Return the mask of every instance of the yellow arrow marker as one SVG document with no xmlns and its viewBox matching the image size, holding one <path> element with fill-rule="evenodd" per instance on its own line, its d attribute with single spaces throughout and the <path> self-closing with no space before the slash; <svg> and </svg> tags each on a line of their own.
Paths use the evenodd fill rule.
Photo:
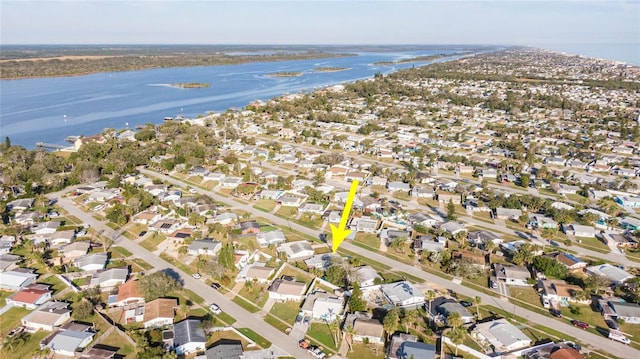
<svg viewBox="0 0 640 359">
<path fill-rule="evenodd" d="M 332 250 L 334 254 L 340 245 L 351 232 L 351 230 L 346 229 L 347 220 L 348 220 L 352 205 L 355 197 L 358 184 L 358 180 L 353 180 L 343 211 L 340 222 L 338 227 L 332 224 L 330 225 L 332 233 Z"/>
</svg>

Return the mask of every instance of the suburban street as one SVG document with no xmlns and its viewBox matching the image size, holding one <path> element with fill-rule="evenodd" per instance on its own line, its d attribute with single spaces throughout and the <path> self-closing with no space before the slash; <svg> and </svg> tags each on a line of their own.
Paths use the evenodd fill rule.
<svg viewBox="0 0 640 359">
<path fill-rule="evenodd" d="M 131 252 L 133 256 L 141 259 L 153 266 L 155 271 L 159 271 L 167 269 L 179 274 L 185 288 L 189 289 L 206 300 L 208 304 L 215 303 L 225 312 L 237 320 L 232 326 L 239 328 L 250 328 L 279 348 L 297 358 L 313 358 L 306 351 L 298 347 L 298 344 L 287 335 L 277 330 L 260 319 L 257 313 L 251 313 L 236 304 L 222 294 L 206 285 L 202 280 L 198 280 L 157 256 L 125 237 L 120 237 L 115 245 L 120 246 Z M 49 198 L 58 198 L 57 204 L 68 212 L 93 228 L 106 234 L 113 232 L 104 222 L 96 220 L 90 214 L 78 208 L 71 200 L 61 197 L 63 192 L 48 194 Z M 65 192 L 71 190 L 66 188 Z"/>
<path fill-rule="evenodd" d="M 419 268 L 399 262 L 372 251 L 368 251 L 345 240 L 340 247 L 349 251 L 360 254 L 370 259 L 442 287 L 448 288 L 457 293 L 471 297 L 479 296 L 484 304 L 491 305 L 541 325 L 550 326 L 559 332 L 565 333 L 581 341 L 602 349 L 621 358 L 640 357 L 640 351 L 620 343 L 614 342 L 607 338 L 587 332 L 564 322 L 556 320 L 547 315 L 543 315 L 520 307 L 511 303 L 464 286 L 438 276 L 425 272 Z M 148 169 L 140 169 L 141 173 L 158 178 L 178 186 L 185 187 L 190 186 L 198 192 L 209 196 L 215 200 L 248 212 L 257 217 L 264 217 L 277 225 L 290 227 L 295 230 L 313 237 L 318 237 L 319 232 L 271 214 L 255 209 L 250 206 L 238 203 L 229 198 L 201 188 L 192 186 L 184 182 Z M 226 310 L 225 302 L 220 301 L 221 307 Z M 235 312 L 228 311 L 232 316 L 236 316 Z M 596 257 L 601 257 L 602 253 L 598 253 Z M 142 251 L 146 250 L 136 245 Z M 243 311 L 238 306 L 238 312 Z M 262 331 L 256 331 L 262 335 Z M 265 338 L 271 340 L 270 336 Z"/>
</svg>

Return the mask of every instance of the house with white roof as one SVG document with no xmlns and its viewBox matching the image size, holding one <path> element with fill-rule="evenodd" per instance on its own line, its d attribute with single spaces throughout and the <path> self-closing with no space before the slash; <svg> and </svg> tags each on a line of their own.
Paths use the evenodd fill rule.
<svg viewBox="0 0 640 359">
<path fill-rule="evenodd" d="M 494 352 L 498 354 L 506 353 L 520 349 L 529 347 L 532 341 L 517 327 L 509 322 L 504 318 L 477 324 L 472 334 L 475 338 L 488 344 L 494 348 Z"/>
<path fill-rule="evenodd" d="M 73 261 L 74 266 L 84 271 L 89 272 L 93 272 L 104 269 L 106 264 L 108 260 L 108 254 L 105 252 L 99 252 L 86 255 L 78 258 Z"/>
<path fill-rule="evenodd" d="M 117 286 L 125 282 L 128 276 L 128 268 L 111 268 L 94 273 L 91 279 L 90 284 L 91 287 L 99 286 L 103 290 L 107 290 Z"/>
<path fill-rule="evenodd" d="M 322 297 L 314 300 L 313 305 L 312 314 L 312 318 L 330 322 L 339 318 L 343 311 L 344 307 L 344 301 L 342 298 L 334 297 Z"/>
<path fill-rule="evenodd" d="M 189 246 L 187 252 L 189 255 L 193 255 L 195 256 L 200 255 L 215 256 L 221 250 L 222 244 L 221 242 L 210 239 L 201 239 L 199 240 L 194 240 Z"/>
<path fill-rule="evenodd" d="M 563 224 L 562 229 L 566 235 L 572 235 L 575 237 L 596 238 L 596 231 L 594 227 L 590 226 L 575 224 L 569 224 L 567 225 Z"/>
<path fill-rule="evenodd" d="M 306 259 L 312 257 L 315 253 L 313 249 L 310 244 L 306 241 L 295 241 L 297 242 L 282 243 L 277 249 L 278 253 L 284 252 L 290 261 L 294 261 Z"/>
<path fill-rule="evenodd" d="M 529 271 L 526 267 L 522 267 L 514 265 L 504 265 L 496 262 L 493 266 L 494 266 L 495 275 L 497 280 L 505 282 L 505 284 L 509 285 L 524 286 L 529 286 L 528 280 L 531 276 Z"/>
<path fill-rule="evenodd" d="M 367 265 L 365 266 L 361 266 L 356 269 L 354 275 L 354 280 L 361 286 L 359 287 L 364 287 L 371 286 L 375 284 L 376 280 L 382 281 L 382 277 L 378 273 L 373 267 Z"/>
<path fill-rule="evenodd" d="M 379 222 L 377 219 L 370 217 L 357 217 L 352 219 L 349 225 L 349 228 L 357 232 L 372 233 L 377 233 L 378 229 Z"/>
<path fill-rule="evenodd" d="M 260 247 L 266 247 L 272 245 L 277 245 L 285 242 L 286 238 L 284 234 L 281 230 L 275 230 L 268 232 L 261 232 L 256 234 L 256 238 L 257 242 Z"/>
<path fill-rule="evenodd" d="M 82 350 L 91 343 L 95 334 L 93 331 L 86 330 L 82 331 L 70 330 L 60 330 L 43 345 L 50 348 L 53 353 L 68 357 L 74 357 L 78 349 Z"/>
<path fill-rule="evenodd" d="M 245 281 L 255 281 L 259 283 L 269 283 L 277 268 L 267 267 L 265 262 L 254 262 L 254 263 L 246 266 L 241 269 L 236 278 L 236 282 Z"/>
<path fill-rule="evenodd" d="M 602 276 L 612 281 L 613 285 L 621 284 L 630 279 L 634 278 L 634 276 L 622 269 L 607 263 L 605 264 L 598 265 L 587 267 L 585 269 L 586 273 L 590 275 L 595 275 Z"/>
<path fill-rule="evenodd" d="M 38 275 L 31 270 L 27 269 L 18 268 L 13 270 L 8 271 L 0 272 L 0 289 L 12 291 L 17 291 L 28 286 L 36 281 Z"/>
<path fill-rule="evenodd" d="M 28 332 L 35 332 L 39 330 L 52 331 L 63 324 L 70 319 L 70 315 L 72 310 L 68 308 L 69 304 L 65 302 L 50 302 L 45 303 L 36 310 L 28 314 L 21 319 L 21 324 L 25 327 Z"/>
<path fill-rule="evenodd" d="M 294 280 L 276 279 L 271 283 L 268 289 L 269 297 L 276 301 L 290 301 L 288 300 L 298 301 L 302 300 L 303 297 L 307 288 L 307 284 L 303 282 L 299 282 Z"/>
<path fill-rule="evenodd" d="M 397 307 L 417 307 L 423 305 L 425 300 L 423 293 L 416 287 L 408 281 L 401 281 L 382 285 L 381 284 L 380 289 L 386 299 L 392 304 Z"/>
</svg>

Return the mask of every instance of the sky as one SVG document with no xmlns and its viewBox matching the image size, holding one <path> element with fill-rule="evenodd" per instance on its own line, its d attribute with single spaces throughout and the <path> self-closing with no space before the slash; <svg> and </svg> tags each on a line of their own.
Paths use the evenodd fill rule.
<svg viewBox="0 0 640 359">
<path fill-rule="evenodd" d="M 578 1 L 485 1 L 481 0 L 469 1 L 330 1 L 240 1 L 94 1 L 90 0 L 56 1 L 0 0 L 0 45 L 17 44 L 491 44 L 549 46 L 560 44 L 640 44 L 640 0 Z"/>
</svg>

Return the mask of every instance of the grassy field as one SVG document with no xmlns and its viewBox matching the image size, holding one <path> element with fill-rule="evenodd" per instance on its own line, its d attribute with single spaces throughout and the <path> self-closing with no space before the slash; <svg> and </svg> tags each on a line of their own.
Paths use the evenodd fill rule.
<svg viewBox="0 0 640 359">
<path fill-rule="evenodd" d="M 355 241 L 362 243 L 372 248 L 377 250 L 380 246 L 380 239 L 376 234 L 370 233 L 357 233 L 355 239 Z"/>
<path fill-rule="evenodd" d="M 136 258 L 129 260 L 134 263 L 138 266 L 144 270 L 149 270 L 153 268 L 154 267 L 145 261 L 139 258 Z"/>
<path fill-rule="evenodd" d="M 128 257 L 132 255 L 132 253 L 125 249 L 125 248 L 117 246 L 115 246 L 111 248 L 113 251 L 117 252 L 123 257 Z"/>
<path fill-rule="evenodd" d="M 255 313 L 259 311 L 261 309 L 258 307 L 253 303 L 246 300 L 239 296 L 235 296 L 232 300 L 232 301 L 251 313 Z"/>
<path fill-rule="evenodd" d="M 0 334 L 4 335 L 19 324 L 21 319 L 31 311 L 23 308 L 13 307 L 1 315 L 0 316 Z"/>
<path fill-rule="evenodd" d="M 596 238 L 576 237 L 576 245 L 582 247 L 603 253 L 609 253 L 611 249 L 600 240 Z M 581 243 L 577 243 L 578 240 Z"/>
<path fill-rule="evenodd" d="M 12 351 L 9 347 L 0 349 L 0 359 L 29 358 L 40 351 L 40 341 L 51 333 L 44 331 L 40 331 L 30 335 L 28 340 L 24 343 L 15 347 Z"/>
<path fill-rule="evenodd" d="M 156 250 L 159 244 L 166 239 L 166 235 L 153 233 L 148 237 L 140 243 L 141 246 L 150 251 L 152 251 Z"/>
<path fill-rule="evenodd" d="M 266 290 L 266 286 L 256 283 L 246 282 L 250 285 L 246 285 L 240 290 L 239 295 L 243 297 L 259 307 L 262 308 L 266 302 L 268 298 L 268 294 Z"/>
<path fill-rule="evenodd" d="M 311 323 L 311 324 L 307 333 L 308 336 L 314 339 L 326 347 L 335 350 L 337 349 L 329 329 L 328 325 L 324 323 Z"/>
<path fill-rule="evenodd" d="M 368 345 L 361 343 L 354 343 L 352 347 L 353 351 L 347 353 L 347 359 L 381 359 L 385 358 L 385 352 L 383 346 L 378 346 L 378 350 L 375 349 L 376 345 Z"/>
<path fill-rule="evenodd" d="M 244 349 L 246 349 L 249 342 L 235 332 L 230 330 L 226 330 L 224 331 L 220 331 L 214 332 L 210 334 L 207 340 L 207 347 L 221 340 L 229 340 L 240 341 Z"/>
<path fill-rule="evenodd" d="M 39 282 L 47 284 L 49 284 L 54 292 L 54 295 L 58 293 L 66 288 L 66 285 L 59 279 L 54 275 L 51 275 L 40 281 Z M 4 304 L 4 300 L 2 300 L 2 304 Z"/>
<path fill-rule="evenodd" d="M 13 294 L 13 292 L 6 291 L 0 290 L 0 308 L 4 307 L 6 304 L 5 299 L 9 296 Z"/>
<path fill-rule="evenodd" d="M 263 348 L 267 348 L 271 346 L 271 342 L 270 342 L 252 330 L 248 328 L 238 328 L 238 332 L 239 331 L 246 336 L 252 340 L 258 345 Z"/>
<path fill-rule="evenodd" d="M 410 199 L 410 197 L 408 193 L 400 191 L 394 191 L 392 195 L 392 197 L 405 201 L 409 201 Z"/>
<path fill-rule="evenodd" d="M 282 217 L 286 219 L 292 219 L 297 216 L 297 208 L 293 207 L 281 207 L 276 213 L 276 215 Z"/>
<path fill-rule="evenodd" d="M 289 301 L 285 302 L 279 302 L 274 304 L 270 312 L 270 313 L 288 323 L 292 325 L 293 324 L 298 313 L 300 309 L 300 303 L 293 301 Z"/>
<path fill-rule="evenodd" d="M 100 344 L 113 347 L 118 348 L 117 354 L 125 358 L 131 358 L 135 357 L 136 349 L 130 343 L 121 336 L 118 332 L 114 331 L 101 341 Z"/>
<path fill-rule="evenodd" d="M 255 201 L 254 208 L 265 211 L 266 212 L 270 212 L 275 208 L 276 204 L 277 203 L 273 200 L 265 199 L 257 199 L 259 200 Z"/>
</svg>

